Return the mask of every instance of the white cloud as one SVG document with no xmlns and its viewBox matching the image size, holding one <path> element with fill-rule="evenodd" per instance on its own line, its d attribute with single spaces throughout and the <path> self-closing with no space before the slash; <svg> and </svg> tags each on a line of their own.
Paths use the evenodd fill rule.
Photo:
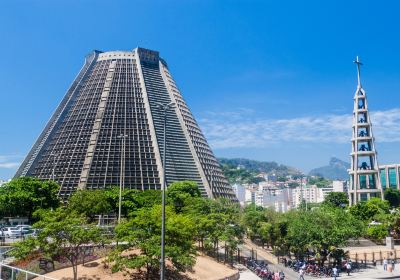
<svg viewBox="0 0 400 280">
<path fill-rule="evenodd" d="M 18 162 L 7 162 L 5 163 L 0 163 L 0 168 L 12 169 L 17 167 L 21 164 Z"/>
<path fill-rule="evenodd" d="M 15 161 L 21 158 L 20 156 L 12 155 L 0 155 L 0 168 L 7 169 L 12 169 L 17 168 L 20 164 L 20 162 Z"/>
<path fill-rule="evenodd" d="M 346 143 L 350 143 L 351 134 L 352 118 L 351 114 L 331 115 L 324 115 L 317 117 L 304 117 L 288 119 L 263 119 L 255 118 L 251 111 L 241 109 L 237 112 L 208 113 L 206 118 L 200 119 L 199 123 L 211 145 L 215 148 L 259 147 L 263 147 L 280 142 L 294 143 L 299 142 L 303 142 Z M 400 142 L 400 108 L 383 111 L 376 111 L 371 113 L 371 119 L 375 136 L 377 142 Z"/>
</svg>

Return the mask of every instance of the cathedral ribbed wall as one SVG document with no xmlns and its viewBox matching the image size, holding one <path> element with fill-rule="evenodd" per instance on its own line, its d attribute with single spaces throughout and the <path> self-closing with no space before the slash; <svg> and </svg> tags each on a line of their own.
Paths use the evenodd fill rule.
<svg viewBox="0 0 400 280">
<path fill-rule="evenodd" d="M 184 180 L 196 181 L 203 195 L 210 197 L 224 197 L 235 200 L 233 192 L 223 175 L 220 167 L 200 129 L 178 89 L 164 61 L 158 57 L 159 52 L 138 48 L 131 52 L 94 52 L 87 57 L 84 65 L 60 104 L 17 172 L 16 176 L 33 176 L 41 179 L 54 180 L 61 184 L 60 196 L 66 200 L 76 189 L 101 189 L 120 184 L 122 171 L 125 188 L 145 190 L 161 188 L 162 175 L 165 170 L 167 183 Z M 157 104 L 165 104 L 175 101 L 176 107 L 167 112 L 167 138 L 166 169 L 164 170 L 161 160 L 163 152 L 163 113 Z M 122 136 L 126 141 L 123 149 Z"/>
</svg>

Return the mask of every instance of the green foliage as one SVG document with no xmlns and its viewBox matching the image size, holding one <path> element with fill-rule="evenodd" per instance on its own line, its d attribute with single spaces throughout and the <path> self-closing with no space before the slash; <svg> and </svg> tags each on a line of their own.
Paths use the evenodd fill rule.
<svg viewBox="0 0 400 280">
<path fill-rule="evenodd" d="M 288 214 L 288 232 L 286 238 L 287 246 L 295 253 L 300 256 L 304 254 L 308 249 L 312 249 L 317 252 L 320 257 L 322 262 L 325 261 L 326 257 L 334 248 L 345 245 L 345 244 L 349 238 L 359 238 L 363 233 L 364 225 L 349 213 L 341 209 L 329 209 L 319 208 L 312 211 L 304 212 L 293 212 Z"/>
<path fill-rule="evenodd" d="M 376 215 L 383 214 L 387 214 L 389 213 L 389 209 L 390 207 L 388 202 L 384 200 L 382 200 L 378 198 L 372 198 L 371 200 L 365 201 L 360 202 L 350 207 L 350 213 L 356 217 L 368 223 L 374 219 Z"/>
<path fill-rule="evenodd" d="M 307 211 L 311 211 L 315 208 L 317 208 L 321 207 L 322 203 L 311 202 L 307 202 L 307 204 L 305 200 L 303 200 L 298 207 L 298 210 Z"/>
<path fill-rule="evenodd" d="M 246 228 L 247 236 L 252 239 L 259 237 L 259 224 L 264 221 L 264 215 L 263 210 L 255 208 L 253 203 L 252 205 L 249 205 L 244 209 L 241 221 L 243 226 Z"/>
<path fill-rule="evenodd" d="M 288 182 L 288 187 L 291 188 L 295 188 L 300 186 L 300 184 L 296 182 L 290 182 L 289 184 Z"/>
<path fill-rule="evenodd" d="M 29 177 L 21 177 L 12 180 L 0 188 L 0 218 L 8 216 L 22 216 L 32 218 L 33 212 L 39 209 L 45 209 L 56 208 L 61 204 L 57 196 L 59 187 L 54 181 L 41 181 L 41 180 Z"/>
<path fill-rule="evenodd" d="M 348 197 L 347 193 L 343 192 L 331 192 L 326 196 L 324 201 L 323 204 L 324 205 L 331 207 L 339 207 L 343 208 L 347 206 L 349 204 Z"/>
<path fill-rule="evenodd" d="M 139 268 L 146 267 L 149 274 L 159 269 L 161 225 L 161 205 L 155 205 L 150 208 L 143 208 L 137 211 L 132 219 L 119 225 L 116 230 L 117 236 L 119 240 L 127 242 L 127 244 L 119 248 L 119 253 L 114 257 L 113 261 L 115 262 L 113 270 L 126 270 L 130 268 Z M 166 206 L 166 240 L 165 255 L 173 264 L 177 269 L 183 271 L 193 266 L 195 259 L 195 248 L 193 242 L 194 223 L 189 218 L 174 212 L 172 207 Z M 123 250 L 132 247 L 140 250 L 128 255 L 121 254 Z"/>
<path fill-rule="evenodd" d="M 284 182 L 288 181 L 288 178 L 285 176 L 278 176 L 277 179 L 278 182 Z"/>
<path fill-rule="evenodd" d="M 230 159 L 220 158 L 219 161 L 222 167 L 225 176 L 231 184 L 237 183 L 246 184 L 257 184 L 265 180 L 264 178 L 257 176 L 261 173 L 274 174 L 280 178 L 281 182 L 285 182 L 287 175 L 300 176 L 300 172 L 293 168 L 283 165 L 278 164 L 275 162 L 264 162 L 246 159 L 239 158 L 235 159 Z"/>
<path fill-rule="evenodd" d="M 138 209 L 145 207 L 147 208 L 157 204 L 161 204 L 161 190 L 150 190 L 142 191 L 131 189 L 126 189 L 122 191 L 122 196 L 121 211 L 123 216 L 127 216 L 131 213 Z M 107 201 L 111 206 L 112 211 L 118 214 L 119 198 L 119 192 L 120 188 L 117 186 L 115 186 L 105 190 Z"/>
<path fill-rule="evenodd" d="M 332 181 L 324 179 L 323 177 L 313 176 L 308 178 L 308 184 L 311 185 L 315 185 L 319 188 L 325 187 L 331 185 L 332 183 Z"/>
<path fill-rule="evenodd" d="M 250 183 L 254 182 L 255 179 L 258 173 L 254 171 L 250 171 L 246 169 L 240 168 L 239 170 L 236 166 L 232 166 L 227 164 L 222 164 L 222 169 L 226 178 L 227 178 L 230 183 Z M 259 178 L 262 179 L 263 181 L 263 178 Z"/>
<path fill-rule="evenodd" d="M 10 254 L 17 259 L 24 259 L 37 249 L 37 243 L 35 238 L 31 237 L 28 238 L 27 238 L 22 242 L 17 242 L 13 244 L 13 250 L 10 251 Z"/>
<path fill-rule="evenodd" d="M 382 224 L 380 225 L 372 225 L 367 228 L 367 236 L 374 241 L 378 243 L 382 243 L 382 239 L 384 239 L 387 235 L 388 237 L 388 227 L 386 224 Z"/>
<path fill-rule="evenodd" d="M 59 208 L 54 211 L 41 211 L 40 216 L 40 221 L 34 224 L 34 227 L 40 229 L 37 237 L 24 240 L 17 244 L 14 255 L 19 258 L 23 258 L 29 255 L 34 248 L 49 258 L 56 259 L 65 258 L 70 262 L 73 268 L 74 275 L 74 279 L 77 280 L 77 267 L 79 260 L 83 261 L 87 256 L 87 252 L 84 245 L 90 244 L 95 246 L 104 242 L 99 228 L 93 225 L 86 223 L 86 219 L 74 212 L 64 208 Z"/>
<path fill-rule="evenodd" d="M 282 214 L 269 209 L 254 209 L 254 207 L 249 206 L 244 209 L 242 216 L 242 224 L 246 228 L 248 236 L 254 240 L 261 240 L 263 244 L 271 247 L 275 253 L 284 254 L 294 253 L 299 258 L 304 257 L 310 250 L 314 252 L 321 262 L 324 262 L 329 254 L 339 254 L 338 247 L 345 245 L 349 238 L 357 238 L 363 235 L 365 225 L 344 209 L 339 207 L 308 207 L 309 211 L 299 210 L 295 210 Z"/>
<path fill-rule="evenodd" d="M 68 209 L 84 215 L 87 217 L 93 218 L 95 214 L 96 215 L 105 214 L 109 213 L 112 209 L 111 205 L 108 199 L 107 193 L 103 190 L 79 190 L 72 195 L 69 200 L 68 205 Z"/>
<path fill-rule="evenodd" d="M 219 158 L 219 162 L 223 165 L 229 166 L 230 169 L 240 166 L 245 169 L 251 172 L 258 173 L 262 172 L 267 173 L 274 173 L 279 176 L 294 175 L 298 175 L 299 171 L 293 168 L 283 165 L 281 165 L 275 162 L 266 162 L 246 159 L 240 158 L 233 159 Z"/>
<path fill-rule="evenodd" d="M 389 203 L 391 207 L 395 208 L 399 206 L 400 204 L 400 191 L 396 189 L 393 189 L 389 188 L 385 190 L 384 195 L 385 201 L 386 199 Z"/>
<path fill-rule="evenodd" d="M 200 191 L 197 185 L 197 183 L 189 181 L 181 181 L 179 182 L 175 182 L 168 186 L 167 191 L 167 198 L 168 202 L 172 204 L 177 212 L 180 212 L 183 207 L 187 204 L 189 199 L 191 198 L 200 197 L 201 195 Z"/>
<path fill-rule="evenodd" d="M 219 242 L 224 242 L 227 254 L 232 255 L 241 239 L 243 231 L 239 223 L 240 207 L 225 199 L 210 200 L 202 197 L 196 183 L 187 181 L 172 183 L 167 189 L 166 224 L 166 240 L 165 255 L 177 271 L 185 271 L 194 265 L 196 251 L 195 246 L 197 240 L 201 248 L 216 251 Z M 140 269 L 145 268 L 149 276 L 156 277 L 159 267 L 160 250 L 161 218 L 160 191 L 149 195 L 145 193 L 136 193 L 130 197 L 124 197 L 124 201 L 129 201 L 131 206 L 126 208 L 128 219 L 119 225 L 116 230 L 118 240 L 123 242 L 113 254 L 109 256 L 108 260 L 113 263 L 113 271 L 125 270 L 128 274 L 130 269 Z M 122 252 L 128 249 L 129 255 Z M 112 195 L 115 191 L 109 190 Z"/>
</svg>

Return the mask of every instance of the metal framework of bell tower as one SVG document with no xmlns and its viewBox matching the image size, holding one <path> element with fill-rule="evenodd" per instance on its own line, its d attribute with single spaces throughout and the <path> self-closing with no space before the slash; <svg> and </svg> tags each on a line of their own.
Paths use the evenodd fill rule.
<svg viewBox="0 0 400 280">
<path fill-rule="evenodd" d="M 368 104 L 366 94 L 361 84 L 360 72 L 360 68 L 362 64 L 357 56 L 354 62 L 357 66 L 357 71 L 358 83 L 354 98 L 353 122 L 352 127 L 352 141 L 351 164 L 351 168 L 349 171 L 350 178 L 349 199 L 350 205 L 354 205 L 360 201 L 364 201 L 374 197 L 382 198 L 383 195 L 379 175 L 379 171 L 377 159 L 377 152 L 375 148 L 374 138 L 372 129 L 372 125 L 368 109 Z"/>
</svg>

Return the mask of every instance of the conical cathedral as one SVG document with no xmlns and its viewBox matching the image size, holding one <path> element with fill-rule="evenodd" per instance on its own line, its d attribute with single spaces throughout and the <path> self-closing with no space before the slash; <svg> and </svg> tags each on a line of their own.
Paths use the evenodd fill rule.
<svg viewBox="0 0 400 280">
<path fill-rule="evenodd" d="M 235 196 L 197 123 L 177 87 L 164 60 L 160 58 L 158 52 L 141 48 L 137 48 L 132 51 L 93 52 L 87 56 L 84 64 L 61 102 L 17 172 L 16 176 L 33 176 L 38 178 L 54 180 L 62 186 L 59 194 L 65 201 L 76 189 L 100 189 L 115 185 L 122 185 L 126 188 L 143 190 L 152 189 L 161 189 L 163 174 L 165 172 L 167 184 L 177 181 L 187 180 L 196 181 L 203 195 L 210 198 L 223 197 L 236 200 Z M 166 167 L 164 171 L 162 161 L 163 153 L 164 119 L 166 128 Z M 166 112 L 166 118 L 162 109 L 167 104 L 172 104 Z"/>
<path fill-rule="evenodd" d="M 377 153 L 375 146 L 374 139 L 366 94 L 361 84 L 360 71 L 360 67 L 362 64 L 357 57 L 354 62 L 357 66 L 358 83 L 354 98 L 354 102 L 352 134 L 351 168 L 349 171 L 350 177 L 349 200 L 351 206 L 358 202 L 368 200 L 374 197 L 382 198 L 382 190 L 378 173 L 379 171 L 377 159 Z"/>
</svg>

